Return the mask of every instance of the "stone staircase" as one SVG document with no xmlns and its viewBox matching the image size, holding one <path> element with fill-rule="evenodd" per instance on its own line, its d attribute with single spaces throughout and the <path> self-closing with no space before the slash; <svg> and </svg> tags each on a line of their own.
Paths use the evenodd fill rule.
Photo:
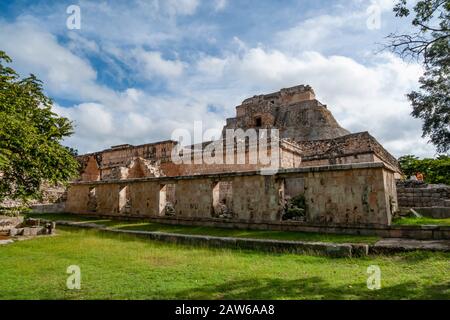
<svg viewBox="0 0 450 320">
<path fill-rule="evenodd" d="M 397 182 L 397 194 L 400 211 L 407 211 L 411 208 L 417 209 L 417 212 L 437 218 L 445 218 L 450 217 L 450 186 L 442 184 L 428 184 L 418 181 L 407 181 L 405 182 Z"/>
</svg>

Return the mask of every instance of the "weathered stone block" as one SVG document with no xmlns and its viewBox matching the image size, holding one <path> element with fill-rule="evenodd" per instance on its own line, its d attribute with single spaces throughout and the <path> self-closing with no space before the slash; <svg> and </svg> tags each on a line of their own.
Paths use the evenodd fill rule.
<svg viewBox="0 0 450 320">
<path fill-rule="evenodd" d="M 22 229 L 24 230 L 23 231 L 22 235 L 25 236 L 36 236 L 42 232 L 40 227 L 26 227 Z"/>
</svg>

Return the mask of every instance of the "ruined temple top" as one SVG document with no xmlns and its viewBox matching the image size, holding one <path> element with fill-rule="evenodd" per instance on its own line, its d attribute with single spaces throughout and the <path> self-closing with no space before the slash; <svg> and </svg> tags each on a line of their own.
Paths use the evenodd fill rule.
<svg viewBox="0 0 450 320">
<path fill-rule="evenodd" d="M 273 104 L 279 103 L 282 104 L 287 104 L 299 102 L 309 100 L 315 100 L 315 95 L 314 91 L 311 86 L 307 85 L 298 85 L 293 87 L 288 88 L 284 88 L 279 91 L 273 93 L 261 95 L 256 95 L 243 101 L 242 105 L 254 103 L 260 103 L 264 101 L 269 101 Z"/>
<path fill-rule="evenodd" d="M 236 116 L 233 118 L 228 118 L 223 130 L 223 132 L 228 129 L 242 129 L 257 128 L 270 129 L 274 128 L 279 129 L 280 137 L 298 142 L 303 141 L 331 139 L 347 135 L 351 132 L 341 127 L 326 106 L 317 100 L 314 91 L 310 85 L 300 85 L 289 88 L 285 88 L 273 93 L 261 95 L 257 95 L 244 100 L 241 105 L 236 107 Z"/>
</svg>

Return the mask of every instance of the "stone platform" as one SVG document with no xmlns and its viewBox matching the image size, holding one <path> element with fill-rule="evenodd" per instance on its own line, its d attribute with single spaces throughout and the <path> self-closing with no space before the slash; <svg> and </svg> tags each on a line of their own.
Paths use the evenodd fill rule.
<svg viewBox="0 0 450 320">
<path fill-rule="evenodd" d="M 178 244 L 204 246 L 220 248 L 243 249 L 282 253 L 311 254 L 328 256 L 338 258 L 347 257 L 345 258 L 366 256 L 370 254 L 391 254 L 414 251 L 431 251 L 450 252 L 450 240 L 422 240 L 400 239 L 396 238 L 388 239 L 383 239 L 372 245 L 361 243 L 339 243 L 277 240 L 227 237 L 223 237 L 156 232 L 133 230 L 122 230 L 109 228 L 99 224 L 91 223 L 84 223 L 68 221 L 57 221 L 58 225 L 81 228 L 92 229 L 96 229 L 105 232 L 130 235 L 142 237 L 152 240 Z"/>
</svg>

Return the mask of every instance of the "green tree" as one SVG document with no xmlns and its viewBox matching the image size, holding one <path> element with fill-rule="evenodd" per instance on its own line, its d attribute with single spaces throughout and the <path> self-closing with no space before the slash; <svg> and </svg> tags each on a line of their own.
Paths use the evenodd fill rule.
<svg viewBox="0 0 450 320">
<path fill-rule="evenodd" d="M 418 162 L 420 161 L 419 158 L 413 155 L 406 155 L 399 158 L 398 161 L 401 168 L 406 177 L 408 178 L 418 172 L 417 169 Z"/>
<path fill-rule="evenodd" d="M 41 184 L 45 181 L 52 184 L 66 182 L 77 174 L 78 163 L 73 155 L 73 151 L 61 145 L 63 138 L 70 136 L 73 132 L 72 124 L 67 118 L 61 117 L 52 112 L 52 101 L 43 92 L 42 83 L 34 75 L 21 79 L 15 71 L 6 65 L 12 61 L 4 52 L 0 50 L 0 201 L 5 198 L 25 200 L 39 197 Z"/>
<path fill-rule="evenodd" d="M 409 177 L 416 174 L 418 172 L 424 173 L 425 182 L 429 183 L 436 184 L 442 183 L 450 185 L 450 157 L 446 155 L 439 156 L 435 159 L 430 158 L 420 159 L 412 155 L 406 155 L 398 159 L 400 166 L 406 177 Z"/>
<path fill-rule="evenodd" d="M 413 13 L 412 24 L 416 31 L 406 34 L 392 34 L 387 37 L 391 40 L 388 47 L 403 58 L 413 58 L 423 62 L 425 69 L 425 73 L 419 80 L 420 90 L 410 92 L 407 96 L 413 106 L 412 116 L 423 120 L 423 137 L 428 137 L 430 142 L 435 145 L 439 153 L 446 153 L 450 148 L 450 30 L 450 0 L 418 0 L 412 9 Z M 393 9 L 397 17 L 407 17 L 411 15 L 411 10 L 408 6 L 407 0 L 399 0 Z"/>
</svg>

